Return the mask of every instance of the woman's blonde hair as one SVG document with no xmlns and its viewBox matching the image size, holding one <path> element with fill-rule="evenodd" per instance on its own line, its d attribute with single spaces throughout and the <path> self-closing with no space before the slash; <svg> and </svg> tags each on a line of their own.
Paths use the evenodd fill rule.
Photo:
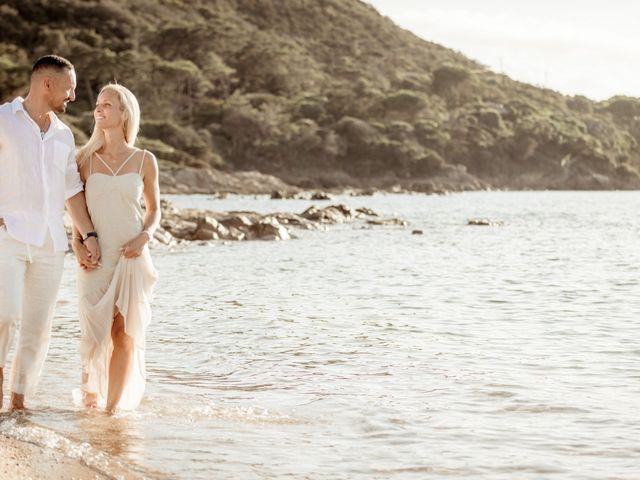
<svg viewBox="0 0 640 480">
<path fill-rule="evenodd" d="M 109 90 L 114 91 L 117 95 L 120 102 L 121 108 L 125 113 L 125 119 L 123 125 L 124 135 L 127 145 L 133 147 L 136 141 L 139 130 L 140 122 L 140 111 L 139 104 L 135 96 L 130 90 L 123 86 L 118 84 L 108 84 L 101 89 L 99 93 Z M 105 136 L 103 130 L 94 125 L 94 129 L 90 138 L 86 144 L 80 148 L 77 154 L 77 162 L 81 166 L 97 151 L 103 147 L 105 140 Z"/>
</svg>

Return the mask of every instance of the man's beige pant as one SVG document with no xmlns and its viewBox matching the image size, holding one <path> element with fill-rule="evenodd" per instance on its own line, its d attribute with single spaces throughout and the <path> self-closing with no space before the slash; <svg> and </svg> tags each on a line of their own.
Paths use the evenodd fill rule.
<svg viewBox="0 0 640 480">
<path fill-rule="evenodd" d="M 55 252 L 50 236 L 43 247 L 30 246 L 14 239 L 7 233 L 5 226 L 0 226 L 0 368 L 4 368 L 18 325 L 20 325 L 20 332 L 11 370 L 10 387 L 12 392 L 29 395 L 35 391 L 48 350 L 55 302 L 63 271 L 64 252 Z"/>
</svg>

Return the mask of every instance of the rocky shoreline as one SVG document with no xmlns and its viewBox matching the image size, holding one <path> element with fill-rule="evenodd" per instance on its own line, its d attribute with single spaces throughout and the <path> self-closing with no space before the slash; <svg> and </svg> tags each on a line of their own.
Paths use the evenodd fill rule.
<svg viewBox="0 0 640 480">
<path fill-rule="evenodd" d="M 300 177 L 285 179 L 253 170 L 249 171 L 224 171 L 213 168 L 199 168 L 184 166 L 179 168 L 161 169 L 159 178 L 161 191 L 166 194 L 207 194 L 223 196 L 230 194 L 248 195 L 269 194 L 275 199 L 288 198 L 309 198 L 313 200 L 326 200 L 328 193 L 345 193 L 353 195 L 371 195 L 377 192 L 443 194 L 460 191 L 490 189 L 490 185 L 467 175 L 433 177 L 427 180 L 421 179 L 399 179 L 391 176 L 355 180 L 343 184 L 315 181 L 308 177 Z"/>
<path fill-rule="evenodd" d="M 464 191 L 513 190 L 632 190 L 640 188 L 638 182 L 632 181 L 627 182 L 615 176 L 584 171 L 573 171 L 568 168 L 561 174 L 533 174 L 523 175 L 518 181 L 496 175 L 491 182 L 485 181 L 459 170 L 428 178 L 398 178 L 391 175 L 367 178 L 341 178 L 342 182 L 334 182 L 317 175 L 298 175 L 282 178 L 253 170 L 247 171 L 224 171 L 209 167 L 201 168 L 184 166 L 160 170 L 160 188 L 164 194 L 209 194 L 223 197 L 229 194 L 249 195 L 268 194 L 274 199 L 301 198 L 316 200 L 328 199 L 331 194 L 345 194 L 355 196 L 366 196 L 381 192 L 388 193 L 445 194 Z"/>
<path fill-rule="evenodd" d="M 320 208 L 313 206 L 298 214 L 281 212 L 265 214 L 245 211 L 219 212 L 196 209 L 179 209 L 169 201 L 163 199 L 161 203 L 162 209 L 162 218 L 160 226 L 154 235 L 154 243 L 171 246 L 186 242 L 219 240 L 228 241 L 263 240 L 288 240 L 296 237 L 294 230 L 314 230 L 330 225 L 359 221 L 367 225 L 376 226 L 390 225 L 404 227 L 409 223 L 401 218 L 388 218 L 382 217 L 372 210 L 365 207 L 354 209 L 343 204 L 338 204 Z"/>
</svg>

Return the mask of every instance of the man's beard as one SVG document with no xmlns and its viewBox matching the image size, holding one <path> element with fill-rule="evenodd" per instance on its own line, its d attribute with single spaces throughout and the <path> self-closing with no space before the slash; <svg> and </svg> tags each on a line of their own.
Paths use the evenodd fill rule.
<svg viewBox="0 0 640 480">
<path fill-rule="evenodd" d="M 68 101 L 69 100 L 65 100 L 59 105 L 54 106 L 54 107 L 52 110 L 56 113 L 57 113 L 61 114 L 66 112 L 66 108 Z"/>
</svg>

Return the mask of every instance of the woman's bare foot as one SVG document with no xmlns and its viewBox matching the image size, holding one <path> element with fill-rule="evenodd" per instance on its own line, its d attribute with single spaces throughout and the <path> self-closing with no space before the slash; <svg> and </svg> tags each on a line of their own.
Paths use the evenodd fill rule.
<svg viewBox="0 0 640 480">
<path fill-rule="evenodd" d="M 14 392 L 12 392 L 11 397 L 11 404 L 10 408 L 12 411 L 19 410 L 21 411 L 26 410 L 24 403 L 24 394 L 18 394 Z"/>
<path fill-rule="evenodd" d="M 97 406 L 97 393 L 93 393 L 83 392 L 83 403 L 86 408 L 96 408 Z"/>
</svg>

